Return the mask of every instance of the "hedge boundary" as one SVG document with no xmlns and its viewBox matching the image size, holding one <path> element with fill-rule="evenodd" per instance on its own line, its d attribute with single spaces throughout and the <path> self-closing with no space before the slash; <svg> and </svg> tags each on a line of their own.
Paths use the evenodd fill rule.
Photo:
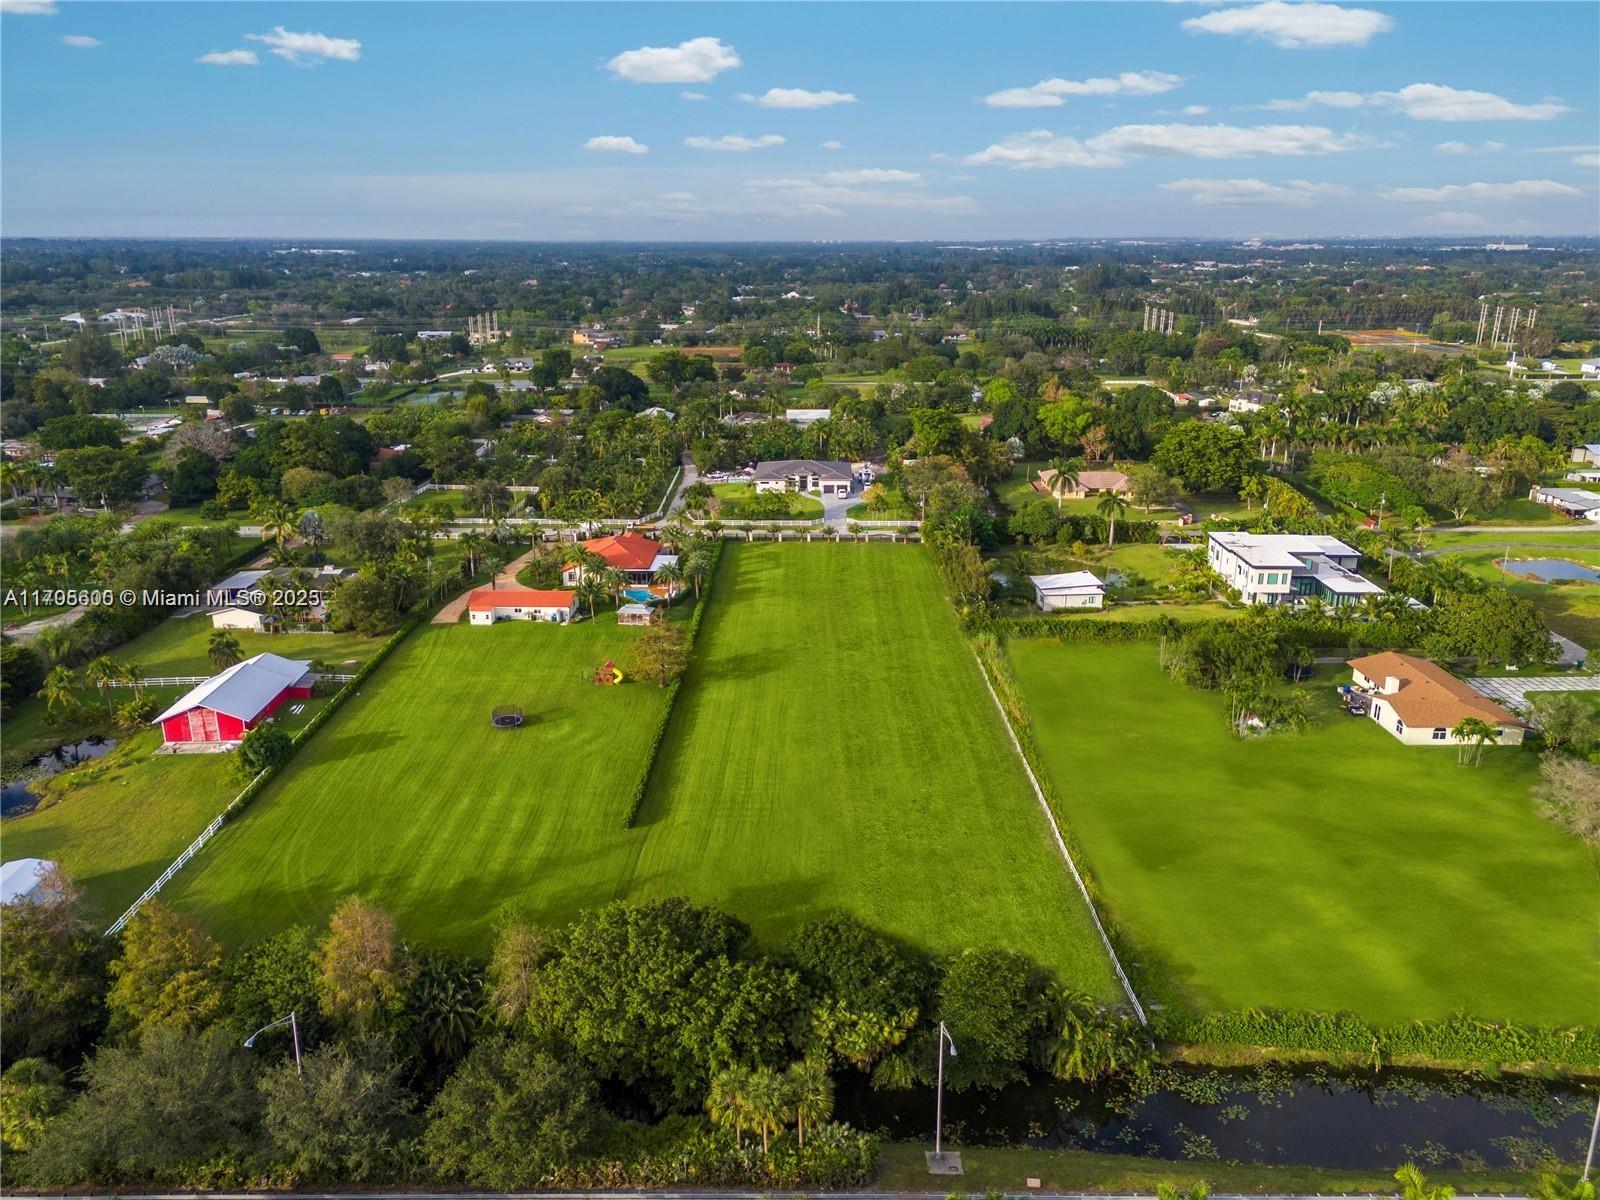
<svg viewBox="0 0 1600 1200">
<path fill-rule="evenodd" d="M 630 795 L 623 822 L 623 829 L 632 829 L 647 792 L 683 680 L 681 675 L 668 686 L 665 703 L 656 723 Z M 720 566 L 723 542 L 719 539 L 712 544 L 712 560 L 703 595 L 697 600 L 695 610 L 686 629 L 686 652 L 692 652 L 703 616 L 708 606 Z"/>
</svg>

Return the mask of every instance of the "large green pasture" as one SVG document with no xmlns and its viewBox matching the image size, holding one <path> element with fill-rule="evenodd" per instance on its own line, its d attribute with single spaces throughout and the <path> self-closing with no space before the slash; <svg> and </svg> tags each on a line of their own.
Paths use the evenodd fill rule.
<svg viewBox="0 0 1600 1200">
<path fill-rule="evenodd" d="M 1536 815 L 1529 789 L 1538 772 L 1531 749 L 1490 749 L 1479 767 L 1458 766 L 1453 748 L 1405 747 L 1373 723 L 1344 715 L 1334 704 L 1331 674 L 1309 685 L 1316 725 L 1310 730 L 1238 741 L 1227 733 L 1221 698 L 1175 684 L 1159 669 L 1155 645 L 1069 645 L 1042 639 L 1014 641 L 1008 649 L 1032 713 L 1045 760 L 1113 918 L 1184 999 L 1206 1010 L 1256 1007 L 1355 1012 L 1377 1022 L 1443 1017 L 1457 1011 L 1530 1023 L 1579 1023 L 1594 1017 L 1596 864 L 1592 850 Z"/>
<path fill-rule="evenodd" d="M 404 935 L 428 943 L 484 949 L 497 911 L 515 905 L 552 924 L 610 899 L 683 895 L 729 908 L 774 941 L 805 920 L 840 908 L 935 951 L 988 943 L 1024 951 L 1082 989 L 1115 998 L 1109 970 L 923 549 L 906 545 L 729 545 L 637 827 L 622 828 L 630 790 L 664 697 L 645 681 L 596 688 L 592 670 L 607 657 L 625 664 L 636 630 L 617 627 L 610 615 L 572 625 L 426 626 L 403 645 L 294 761 L 284 775 L 175 882 L 171 898 L 232 942 L 296 921 L 321 922 L 342 895 L 358 892 L 398 913 Z M 490 729 L 488 709 L 504 702 L 524 705 L 529 723 L 515 732 Z"/>
</svg>

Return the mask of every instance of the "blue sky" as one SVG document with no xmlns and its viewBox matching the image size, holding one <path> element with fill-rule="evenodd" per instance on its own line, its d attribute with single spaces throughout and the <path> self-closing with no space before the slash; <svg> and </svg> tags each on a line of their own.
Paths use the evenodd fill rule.
<svg viewBox="0 0 1600 1200">
<path fill-rule="evenodd" d="M 1600 232 L 1599 6 L 1591 3 L 1203 3 L 943 4 L 100 3 L 0 0 L 0 218 L 5 234 L 563 239 L 952 239 L 1099 236 L 1525 235 Z"/>
</svg>

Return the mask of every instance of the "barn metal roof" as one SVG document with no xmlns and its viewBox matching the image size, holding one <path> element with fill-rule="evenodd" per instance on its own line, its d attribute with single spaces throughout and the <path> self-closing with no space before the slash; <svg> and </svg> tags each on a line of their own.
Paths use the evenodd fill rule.
<svg viewBox="0 0 1600 1200">
<path fill-rule="evenodd" d="M 238 663 L 192 689 L 153 720 L 152 724 L 159 724 L 170 718 L 200 706 L 248 721 L 254 719 L 284 688 L 298 683 L 310 673 L 309 661 L 290 660 L 271 653 L 263 653 Z"/>
</svg>

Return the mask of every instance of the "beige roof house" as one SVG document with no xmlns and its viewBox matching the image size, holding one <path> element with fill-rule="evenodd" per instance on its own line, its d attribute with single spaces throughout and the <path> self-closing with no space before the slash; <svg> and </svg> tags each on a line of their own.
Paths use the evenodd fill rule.
<svg viewBox="0 0 1600 1200">
<path fill-rule="evenodd" d="M 1084 470 L 1076 473 L 1076 482 L 1073 488 L 1062 493 L 1065 497 L 1080 498 L 1103 492 L 1110 492 L 1125 496 L 1131 489 L 1131 481 L 1123 471 L 1108 469 L 1104 470 Z M 1040 492 L 1047 495 L 1055 495 L 1051 487 L 1059 472 L 1049 468 L 1039 471 L 1034 487 Z"/>
</svg>

